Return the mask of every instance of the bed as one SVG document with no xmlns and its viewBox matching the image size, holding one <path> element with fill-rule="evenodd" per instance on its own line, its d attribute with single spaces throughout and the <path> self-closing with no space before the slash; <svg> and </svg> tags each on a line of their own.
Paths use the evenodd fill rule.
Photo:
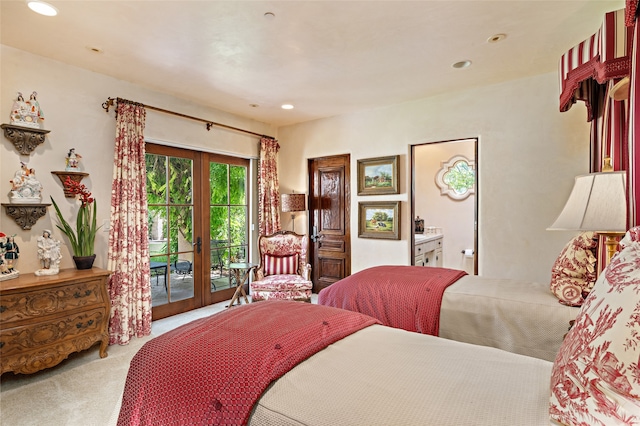
<svg viewBox="0 0 640 426">
<path fill-rule="evenodd" d="M 125 388 L 118 425 L 201 424 L 297 425 L 441 425 L 548 425 L 548 391 L 552 363 L 491 348 L 471 345 L 384 326 L 371 317 L 340 309 L 291 301 L 266 301 L 237 307 L 194 322 L 158 337 L 144 345 L 132 361 Z M 296 343 L 293 353 L 282 354 L 292 341 Z M 299 338 L 315 336 L 310 345 Z"/>
<path fill-rule="evenodd" d="M 380 425 L 439 426 L 468 424 L 479 425 L 630 425 L 640 423 L 640 381 L 638 377 L 640 353 L 640 228 L 635 228 L 619 243 L 623 248 L 602 273 L 581 308 L 553 363 L 485 346 L 473 345 L 382 325 L 377 319 L 360 313 L 327 306 L 277 300 L 239 306 L 177 328 L 146 343 L 131 361 L 118 418 L 118 425 L 204 424 L 278 426 Z"/>
<path fill-rule="evenodd" d="M 562 305 L 550 291 L 548 285 L 532 282 L 471 276 L 461 271 L 451 269 L 411 266 L 387 266 L 374 267 L 361 271 L 331 285 L 320 292 L 318 298 L 319 304 L 356 311 L 375 317 L 384 325 L 441 337 L 457 341 L 493 347 L 549 361 L 553 361 L 572 320 L 576 318 L 579 308 Z"/>
</svg>

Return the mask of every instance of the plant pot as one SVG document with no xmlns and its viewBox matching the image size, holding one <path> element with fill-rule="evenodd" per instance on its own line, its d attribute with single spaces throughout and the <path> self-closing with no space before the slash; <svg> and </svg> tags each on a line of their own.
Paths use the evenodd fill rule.
<svg viewBox="0 0 640 426">
<path fill-rule="evenodd" d="M 73 259 L 76 265 L 76 269 L 81 270 L 90 269 L 94 266 L 93 265 L 96 255 L 94 254 L 90 256 L 73 256 Z"/>
</svg>

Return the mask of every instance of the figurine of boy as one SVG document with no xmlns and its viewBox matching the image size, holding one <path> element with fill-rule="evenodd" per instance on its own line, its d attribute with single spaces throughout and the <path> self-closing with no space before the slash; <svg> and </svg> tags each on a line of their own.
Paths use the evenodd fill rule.
<svg viewBox="0 0 640 426">
<path fill-rule="evenodd" d="M 45 229 L 40 237 L 37 238 L 38 255 L 42 268 L 34 272 L 36 276 L 47 275 L 55 275 L 59 273 L 59 265 L 61 258 L 60 245 L 60 241 L 51 238 L 51 231 L 46 229 Z"/>
<path fill-rule="evenodd" d="M 75 148 L 71 148 L 68 153 L 66 159 L 66 166 L 65 170 L 68 171 L 76 171 L 78 170 L 79 160 L 83 157 L 75 152 Z"/>
</svg>

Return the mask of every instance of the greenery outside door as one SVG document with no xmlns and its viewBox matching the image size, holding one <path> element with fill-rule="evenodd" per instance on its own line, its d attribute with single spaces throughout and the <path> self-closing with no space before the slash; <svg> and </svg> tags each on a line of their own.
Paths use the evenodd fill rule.
<svg viewBox="0 0 640 426">
<path fill-rule="evenodd" d="M 158 145 L 148 143 L 146 147 L 147 188 L 149 223 L 149 254 L 150 258 L 153 319 L 158 319 L 231 298 L 236 286 L 230 275 L 228 266 L 231 261 L 248 259 L 248 201 L 247 180 L 249 165 L 248 160 Z"/>
</svg>

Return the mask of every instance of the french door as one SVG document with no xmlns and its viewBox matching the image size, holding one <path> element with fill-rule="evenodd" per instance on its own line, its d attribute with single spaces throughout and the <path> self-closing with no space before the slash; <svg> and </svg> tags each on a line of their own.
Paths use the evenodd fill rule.
<svg viewBox="0 0 640 426">
<path fill-rule="evenodd" d="M 231 298 L 236 286 L 228 267 L 230 262 L 249 260 L 248 239 L 249 198 L 248 193 L 249 160 L 147 143 L 146 149 L 147 189 L 149 221 L 149 255 L 150 259 L 153 319 L 158 319 Z"/>
</svg>

